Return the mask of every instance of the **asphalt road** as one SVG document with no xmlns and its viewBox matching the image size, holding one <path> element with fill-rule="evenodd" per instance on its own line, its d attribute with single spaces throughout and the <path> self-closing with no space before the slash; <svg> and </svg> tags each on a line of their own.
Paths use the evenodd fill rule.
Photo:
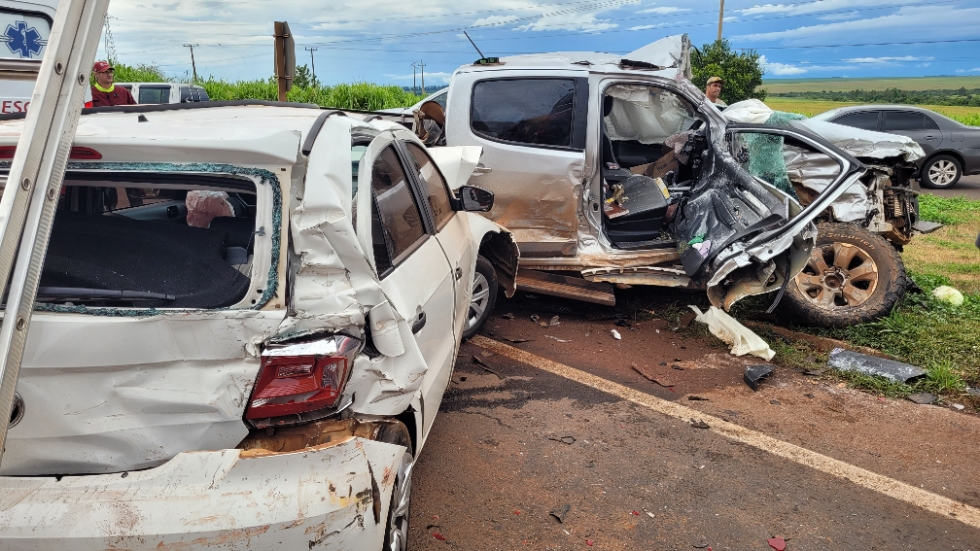
<svg viewBox="0 0 980 551">
<path fill-rule="evenodd" d="M 954 197 L 958 196 L 980 201 L 980 175 L 974 175 L 972 176 L 964 176 L 956 185 L 949 189 L 941 190 L 923 188 L 923 191 L 945 197 Z"/>
<path fill-rule="evenodd" d="M 464 345 L 440 412 L 415 470 L 410 548 L 427 550 L 596 549 L 634 550 L 771 549 L 768 538 L 783 537 L 789 550 L 978 550 L 980 541 L 980 418 L 946 408 L 878 398 L 782 367 L 754 393 L 742 380 L 743 367 L 763 361 L 731 357 L 716 339 L 697 330 L 674 331 L 661 317 L 665 307 L 650 297 L 655 291 L 619 297 L 628 305 L 617 310 L 523 296 L 499 306 L 482 334 Z M 558 325 L 542 327 L 556 314 Z"/>
</svg>

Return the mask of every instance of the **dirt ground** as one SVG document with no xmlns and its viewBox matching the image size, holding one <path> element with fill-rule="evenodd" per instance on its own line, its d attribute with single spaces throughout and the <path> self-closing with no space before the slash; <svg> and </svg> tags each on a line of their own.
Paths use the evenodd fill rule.
<svg viewBox="0 0 980 551">
<path fill-rule="evenodd" d="M 723 437 L 586 386 L 490 352 L 470 342 L 463 347 L 440 414 L 416 468 L 410 549 L 772 549 L 766 539 L 781 536 L 791 549 L 979 549 L 979 528 Z M 722 343 L 699 331 L 673 330 L 670 323 L 656 315 L 667 307 L 639 293 L 627 305 L 612 309 L 523 295 L 500 306 L 483 332 L 491 339 L 663 399 L 668 400 L 973 507 L 980 507 L 980 418 L 944 408 L 876 397 L 781 367 L 755 393 L 742 380 L 743 367 L 763 361 L 732 357 Z M 569 506 L 562 522 L 551 513 Z M 556 314 L 558 325 L 544 327 Z"/>
</svg>

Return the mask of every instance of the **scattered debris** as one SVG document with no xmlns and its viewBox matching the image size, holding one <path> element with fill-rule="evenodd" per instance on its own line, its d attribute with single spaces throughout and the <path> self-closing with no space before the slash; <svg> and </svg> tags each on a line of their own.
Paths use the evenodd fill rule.
<svg viewBox="0 0 980 551">
<path fill-rule="evenodd" d="M 675 364 L 671 366 L 673 370 L 684 371 L 684 369 L 683 367 L 676 364 Z"/>
<path fill-rule="evenodd" d="M 698 429 L 708 429 L 711 427 L 707 423 L 700 419 L 696 420 L 691 417 L 690 422 L 692 427 Z"/>
<path fill-rule="evenodd" d="M 590 546 L 590 547 L 594 546 L 594 544 L 593 540 L 589 539 L 586 539 L 585 541 L 586 545 Z"/>
<path fill-rule="evenodd" d="M 639 511 L 634 510 L 630 513 L 634 516 L 638 516 L 640 515 Z"/>
<path fill-rule="evenodd" d="M 778 551 L 785 551 L 786 547 L 786 542 L 783 538 L 779 537 L 773 537 L 767 539 L 767 543 L 773 550 Z"/>
<path fill-rule="evenodd" d="M 651 512 L 646 512 L 647 515 L 651 518 L 655 518 L 655 515 Z"/>
<path fill-rule="evenodd" d="M 540 317 L 536 314 L 531 314 L 529 317 L 531 321 L 537 323 L 540 319 Z"/>
<path fill-rule="evenodd" d="M 515 315 L 511 312 L 509 312 L 504 314 L 500 317 L 503 319 L 511 320 L 515 319 Z"/>
<path fill-rule="evenodd" d="M 431 535 L 437 540 L 445 542 L 446 540 L 445 536 L 438 532 L 435 532 Z"/>
<path fill-rule="evenodd" d="M 774 399 L 769 401 L 770 405 L 781 405 L 781 401 L 777 400 Z"/>
<path fill-rule="evenodd" d="M 908 395 L 908 399 L 913 402 L 919 404 L 931 404 L 935 402 L 937 397 L 934 394 L 926 392 L 922 392 Z"/>
<path fill-rule="evenodd" d="M 923 369 L 904 363 L 850 351 L 835 347 L 830 353 L 828 363 L 830 367 L 842 371 L 853 371 L 881 377 L 897 382 L 906 382 L 911 379 L 922 376 L 927 372 Z"/>
<path fill-rule="evenodd" d="M 617 319 L 615 323 L 616 326 L 621 327 L 631 328 L 633 326 L 632 325 L 628 320 L 624 319 Z"/>
<path fill-rule="evenodd" d="M 622 338 L 621 334 L 615 329 L 611 329 L 610 332 L 613 338 L 617 340 L 621 340 Z"/>
<path fill-rule="evenodd" d="M 768 361 L 774 357 L 775 353 L 764 340 L 719 308 L 713 306 L 703 313 L 695 306 L 688 306 L 697 314 L 696 321 L 706 324 L 712 334 L 732 346 L 730 353 L 736 356 L 748 354 L 754 355 Z"/>
<path fill-rule="evenodd" d="M 957 403 L 953 403 L 952 406 L 954 408 L 961 411 L 965 409 L 965 406 L 962 404 Z"/>
<path fill-rule="evenodd" d="M 512 343 L 517 344 L 528 342 L 530 342 L 530 339 L 522 338 L 501 337 L 505 340 Z"/>
<path fill-rule="evenodd" d="M 708 398 L 696 395 L 689 395 L 688 397 L 687 395 L 687 400 L 692 401 L 709 401 L 709 399 Z"/>
<path fill-rule="evenodd" d="M 478 356 L 474 355 L 472 358 L 473 363 L 477 364 L 483 369 L 495 375 L 500 379 L 503 379 L 507 378 L 494 369 L 484 360 Z"/>
<path fill-rule="evenodd" d="M 964 301 L 964 296 L 960 291 L 950 286 L 944 285 L 937 287 L 932 291 L 931 296 L 937 300 L 948 303 L 955 306 L 961 306 Z"/>
<path fill-rule="evenodd" d="M 824 369 L 808 369 L 803 372 L 805 376 L 821 376 L 828 370 Z"/>
<path fill-rule="evenodd" d="M 573 444 L 576 440 L 573 436 L 568 435 L 559 437 L 552 436 L 548 436 L 547 438 L 554 441 L 563 443 L 564 444 L 569 445 Z"/>
<path fill-rule="evenodd" d="M 755 364 L 746 367 L 743 374 L 743 378 L 746 384 L 754 391 L 758 391 L 760 381 L 765 378 L 769 377 L 773 371 L 772 365 L 766 364 Z"/>
<path fill-rule="evenodd" d="M 697 549 L 704 549 L 709 547 L 709 544 L 704 540 L 700 540 L 699 542 L 692 544 L 692 548 L 693 547 Z"/>
<path fill-rule="evenodd" d="M 570 504 L 565 504 L 549 511 L 549 515 L 557 519 L 561 523 L 563 523 L 566 516 L 570 509 Z"/>
<path fill-rule="evenodd" d="M 970 387 L 969 386 L 966 390 L 967 393 L 972 396 L 980 396 L 980 388 Z"/>
<path fill-rule="evenodd" d="M 560 325 L 560 317 L 557 315 L 553 315 L 549 321 L 538 321 L 538 325 L 542 327 L 552 327 Z"/>
<path fill-rule="evenodd" d="M 696 318 L 696 314 L 692 312 L 686 312 L 678 318 L 676 326 L 674 328 L 675 331 L 682 328 L 688 328 L 693 322 Z"/>
<path fill-rule="evenodd" d="M 564 343 L 571 342 L 571 340 L 569 339 L 564 339 L 549 335 L 546 335 L 546 338 L 549 338 L 554 340 L 560 343 Z"/>
<path fill-rule="evenodd" d="M 649 370 L 649 368 L 637 366 L 636 364 L 631 364 L 631 368 L 645 378 L 654 383 L 665 388 L 671 388 L 675 385 L 663 376 L 659 376 Z"/>
</svg>

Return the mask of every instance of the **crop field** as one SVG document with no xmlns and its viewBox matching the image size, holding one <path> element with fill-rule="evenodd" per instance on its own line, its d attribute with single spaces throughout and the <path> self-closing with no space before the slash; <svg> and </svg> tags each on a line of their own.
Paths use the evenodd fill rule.
<svg viewBox="0 0 980 551">
<path fill-rule="evenodd" d="M 842 78 L 820 79 L 781 79 L 764 81 L 762 86 L 771 96 L 791 92 L 834 91 L 869 90 L 879 90 L 892 89 L 921 91 L 926 90 L 937 90 L 965 88 L 969 89 L 980 88 L 980 76 L 967 76 L 959 77 L 952 76 L 948 77 L 887 78 Z"/>
<path fill-rule="evenodd" d="M 768 97 L 764 102 L 770 107 L 776 110 L 798 113 L 808 116 L 812 116 L 834 108 L 860 104 L 856 102 L 839 102 L 790 98 Z M 964 124 L 980 126 L 980 107 L 927 105 L 917 105 L 921 107 L 930 109 L 947 116 Z"/>
</svg>

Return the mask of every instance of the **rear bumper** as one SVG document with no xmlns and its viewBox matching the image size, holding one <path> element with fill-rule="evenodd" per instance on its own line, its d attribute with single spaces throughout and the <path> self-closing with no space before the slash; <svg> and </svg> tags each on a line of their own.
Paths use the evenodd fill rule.
<svg viewBox="0 0 980 551">
<path fill-rule="evenodd" d="M 213 546 L 223 549 L 380 549 L 398 461 L 405 447 L 353 436 L 344 441 L 278 453 L 265 450 L 228 450 L 182 453 L 159 467 L 136 472 L 54 478 L 48 477 L 0 477 L 0 547 L 5 550 L 68 549 L 191 549 Z"/>
</svg>

